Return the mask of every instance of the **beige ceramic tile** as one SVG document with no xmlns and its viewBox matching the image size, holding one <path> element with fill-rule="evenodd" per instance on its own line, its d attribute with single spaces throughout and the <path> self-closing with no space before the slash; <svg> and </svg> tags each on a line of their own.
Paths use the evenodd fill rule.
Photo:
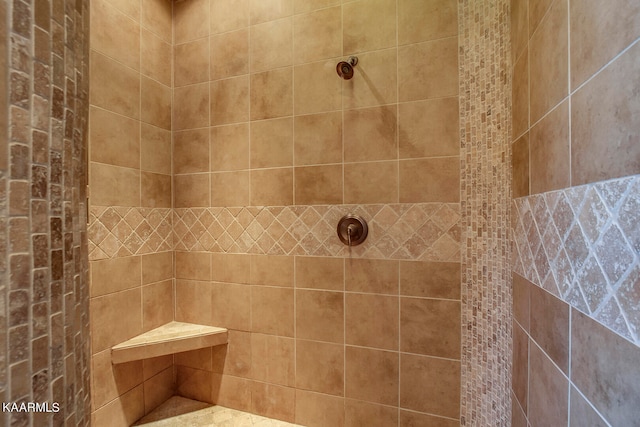
<svg viewBox="0 0 640 427">
<path fill-rule="evenodd" d="M 295 420 L 297 424 L 314 427 L 328 426 L 337 427 L 344 427 L 344 400 L 340 398 L 328 395 L 301 390 L 296 390 L 296 397 Z"/>
<path fill-rule="evenodd" d="M 141 124 L 141 148 L 140 146 L 141 157 L 140 164 L 141 170 L 146 171 L 167 174 L 171 174 L 171 132 L 151 125 Z"/>
<path fill-rule="evenodd" d="M 529 134 L 530 158 L 530 179 L 531 193 L 535 194 L 567 187 L 570 185 L 570 171 L 568 167 L 570 163 L 569 128 L 569 104 L 566 100 L 532 128 Z"/>
<path fill-rule="evenodd" d="M 251 91 L 250 98 L 251 120 L 256 120 L 280 117 L 292 115 L 293 109 L 293 74 L 291 66 L 283 68 L 251 75 Z"/>
<path fill-rule="evenodd" d="M 258 382 L 253 382 L 251 388 L 252 412 L 267 417 L 285 421 L 293 421 L 295 417 L 295 389 L 293 388 Z"/>
<path fill-rule="evenodd" d="M 568 375 L 569 371 L 569 348 L 570 308 L 568 304 L 547 292 L 543 289 L 537 286 L 530 286 L 530 336 L 564 373 Z M 553 335 L 547 332 L 553 330 Z"/>
<path fill-rule="evenodd" d="M 204 38 L 174 46 L 174 83 L 176 87 L 205 82 L 209 80 L 209 68 L 210 64 L 209 55 L 209 38 Z"/>
<path fill-rule="evenodd" d="M 398 52 L 396 48 L 358 54 L 358 63 L 354 70 L 354 78 L 342 82 L 343 88 L 342 100 L 345 109 L 358 108 L 389 104 L 397 102 Z"/>
<path fill-rule="evenodd" d="M 529 43 L 530 91 L 530 117 L 531 123 L 535 123 L 547 112 L 557 105 L 568 93 L 568 34 L 567 1 L 555 1 L 541 23 L 539 28 L 531 38 Z"/>
<path fill-rule="evenodd" d="M 603 419 L 596 411 L 593 407 L 574 386 L 571 386 L 569 409 L 570 411 L 569 417 L 570 421 L 570 425 L 574 426 L 587 425 L 595 427 L 606 427 L 607 423 Z"/>
<path fill-rule="evenodd" d="M 248 73 L 249 67 L 249 32 L 246 28 L 240 30 L 211 36 L 210 46 L 211 52 L 210 56 L 211 60 L 210 76 L 211 80 L 223 79 Z"/>
<path fill-rule="evenodd" d="M 398 199 L 398 165 L 397 161 L 387 161 L 383 162 L 376 162 L 354 163 L 344 165 L 344 197 L 345 203 L 367 204 L 370 203 L 397 203 Z"/>
<path fill-rule="evenodd" d="M 401 203 L 416 202 L 457 202 L 459 199 L 459 157 L 444 157 L 428 159 L 401 161 L 399 170 L 400 182 L 400 191 L 399 198 Z"/>
<path fill-rule="evenodd" d="M 144 383 L 144 396 L 145 414 L 151 411 L 174 395 L 175 385 L 173 379 L 173 369 L 168 368 Z"/>
<path fill-rule="evenodd" d="M 367 426 L 376 427 L 395 426 L 398 422 L 398 411 L 397 407 L 387 406 L 351 399 L 345 399 L 345 427 L 352 427 Z"/>
<path fill-rule="evenodd" d="M 310 115 L 296 116 L 294 120 L 294 164 L 298 166 L 301 165 L 306 165 L 330 163 L 338 163 L 342 162 L 342 114 L 338 112 Z"/>
<path fill-rule="evenodd" d="M 293 289 L 266 287 L 264 286 L 251 286 L 251 330 L 255 332 L 290 337 L 294 337 L 294 293 Z M 242 302 L 246 305 L 247 298 Z"/>
<path fill-rule="evenodd" d="M 434 41 L 415 44 L 401 47 L 398 51 L 398 64 L 403 64 L 399 68 L 398 81 L 399 101 L 410 101 L 442 97 L 456 96 L 458 92 L 458 37 L 453 37 Z"/>
<path fill-rule="evenodd" d="M 146 77 L 141 76 L 141 121 L 167 130 L 171 129 L 171 88 Z"/>
<path fill-rule="evenodd" d="M 345 389 L 346 397 L 370 402 L 396 406 L 398 402 L 399 356 L 398 352 L 392 352 L 347 346 L 345 360 Z"/>
<path fill-rule="evenodd" d="M 251 26 L 250 61 L 250 67 L 252 72 L 258 72 L 265 71 L 292 65 L 293 46 L 292 25 L 292 18 L 285 18 Z"/>
<path fill-rule="evenodd" d="M 255 334 L 251 334 L 251 350 L 252 378 L 256 380 L 276 384 L 287 386 L 295 386 L 295 340 L 291 338 L 280 337 L 271 335 Z"/>
<path fill-rule="evenodd" d="M 202 38 L 209 35 L 210 24 L 209 20 L 210 12 L 209 0 L 189 0 L 191 1 L 173 4 L 174 39 L 175 43 L 182 43 Z"/>
<path fill-rule="evenodd" d="M 141 172 L 140 183 L 140 205 L 144 207 L 157 208 L 172 208 L 172 191 L 171 186 L 172 180 L 170 175 L 152 173 L 150 172 Z"/>
<path fill-rule="evenodd" d="M 344 342 L 344 331 L 345 327 L 344 312 L 344 296 L 342 292 L 336 292 L 305 290 L 296 290 L 296 337 L 302 339 L 340 343 Z"/>
<path fill-rule="evenodd" d="M 387 294 L 398 295 L 398 284 L 399 266 L 398 261 L 369 259 L 361 259 L 351 258 L 345 260 L 345 287 L 346 291 Z"/>
<path fill-rule="evenodd" d="M 209 174 L 191 174 L 187 175 L 178 175 L 174 177 L 174 189 L 175 193 L 174 200 L 174 207 L 178 208 L 189 207 L 206 207 L 210 206 L 210 199 L 209 178 Z"/>
<path fill-rule="evenodd" d="M 140 6 L 141 12 L 141 23 L 143 27 L 155 33 L 168 43 L 172 43 L 172 5 L 168 2 L 153 0 L 141 0 Z"/>
<path fill-rule="evenodd" d="M 246 254 L 235 254 L 211 253 L 212 273 L 211 279 L 218 282 L 236 283 L 241 284 L 248 284 L 250 280 L 250 262 L 251 256 Z"/>
<path fill-rule="evenodd" d="M 294 21 L 294 60 L 296 64 L 311 62 L 340 56 L 342 52 L 342 9 L 338 6 L 295 16 Z"/>
<path fill-rule="evenodd" d="M 181 322 L 195 323 L 208 325 L 212 326 L 211 297 L 212 286 L 207 282 L 176 279 L 175 284 L 175 293 L 176 297 L 175 308 L 175 320 Z M 216 325 L 214 326 L 225 327 L 222 325 Z"/>
<path fill-rule="evenodd" d="M 512 79 L 512 113 L 513 135 L 515 137 L 519 136 L 529 128 L 529 70 L 528 51 L 525 47 L 525 52 L 514 65 Z"/>
<path fill-rule="evenodd" d="M 295 204 L 300 205 L 327 204 L 341 204 L 343 200 L 343 188 L 342 184 L 343 170 L 342 165 L 327 165 L 324 166 L 296 167 L 294 171 L 295 189 Z"/>
<path fill-rule="evenodd" d="M 116 8 L 130 17 L 135 20 L 140 20 L 140 2 L 132 2 L 125 0 L 115 0 L 110 3 Z"/>
<path fill-rule="evenodd" d="M 526 133 L 512 144 L 512 197 L 516 198 L 530 195 L 529 187 L 530 183 L 529 156 L 529 134 Z"/>
<path fill-rule="evenodd" d="M 211 371 L 213 370 L 212 359 L 212 351 L 222 350 L 225 353 L 228 346 L 225 345 L 210 347 L 177 353 L 174 355 L 175 366 L 183 366 L 196 369 Z"/>
<path fill-rule="evenodd" d="M 348 54 L 385 48 L 394 46 L 396 42 L 396 1 L 392 0 L 363 0 L 343 4 L 343 53 Z"/>
<path fill-rule="evenodd" d="M 216 34 L 245 28 L 249 26 L 249 0 L 211 0 L 211 14 L 211 34 Z"/>
<path fill-rule="evenodd" d="M 141 384 L 143 382 L 142 371 L 142 361 L 135 361 L 116 365 L 112 365 L 111 360 L 111 353 L 109 349 L 96 354 L 92 358 L 91 362 L 92 382 L 92 402 L 95 408 L 100 408 L 112 400 Z"/>
<path fill-rule="evenodd" d="M 91 190 L 91 201 L 92 205 L 101 206 L 140 206 L 140 173 L 138 170 L 113 166 L 91 162 L 90 184 Z"/>
<path fill-rule="evenodd" d="M 110 348 L 115 345 L 134 337 L 142 332 L 142 311 L 141 290 L 138 288 L 119 292 L 91 299 L 90 303 L 91 315 L 91 321 L 94 326 L 93 333 L 91 337 L 92 343 L 92 350 L 94 354 Z"/>
<path fill-rule="evenodd" d="M 411 296 L 431 298 L 454 299 L 459 300 L 461 292 L 460 288 L 461 278 L 461 268 L 459 263 L 447 262 L 431 262 L 409 261 L 400 261 L 400 293 L 404 296 Z"/>
<path fill-rule="evenodd" d="M 174 138 L 173 147 L 173 169 L 175 174 L 182 174 L 204 172 L 209 172 L 209 129 L 197 129 L 195 130 L 177 131 L 173 133 Z"/>
<path fill-rule="evenodd" d="M 223 172 L 211 174 L 211 206 L 218 207 L 243 206 L 248 206 L 250 199 L 250 175 L 248 171 L 236 171 L 232 172 Z"/>
<path fill-rule="evenodd" d="M 91 414 L 91 425 L 98 427 L 112 427 L 126 425 L 131 425 L 144 415 L 144 398 L 143 387 L 142 384 L 113 400 L 104 406 L 98 409 Z"/>
<path fill-rule="evenodd" d="M 143 255 L 141 260 L 142 264 L 142 284 L 148 284 L 164 280 L 173 279 L 173 251 L 168 251 L 166 252 L 158 252 L 151 254 Z"/>
<path fill-rule="evenodd" d="M 529 338 L 528 335 L 515 321 L 513 324 L 513 335 L 512 376 L 512 390 L 519 405 L 526 412 L 528 403 L 528 390 L 529 386 L 528 381 Z"/>
<path fill-rule="evenodd" d="M 343 345 L 310 341 L 296 340 L 296 388 L 303 390 L 308 390 L 338 396 L 343 396 L 344 391 L 344 363 L 345 351 Z"/>
<path fill-rule="evenodd" d="M 284 206 L 293 204 L 293 172 L 292 168 L 282 168 L 278 169 L 251 170 L 251 205 L 256 206 Z"/>
<path fill-rule="evenodd" d="M 410 411 L 400 410 L 400 425 L 405 426 L 418 426 L 420 425 L 442 427 L 457 427 L 461 423 L 456 419 L 449 419 Z"/>
<path fill-rule="evenodd" d="M 460 362 L 415 355 L 401 354 L 400 386 L 400 406 L 407 409 L 453 418 L 459 417 L 460 411 Z"/>
<path fill-rule="evenodd" d="M 571 71 L 572 89 L 576 88 L 595 72 L 640 36 L 640 11 L 637 4 L 631 0 L 619 0 L 606 4 L 592 0 L 583 2 L 571 2 L 570 6 L 571 32 Z"/>
<path fill-rule="evenodd" d="M 218 125 L 243 122 L 248 120 L 249 116 L 249 80 L 248 76 L 240 76 L 223 80 L 219 80 L 211 83 L 210 95 L 211 99 L 211 125 Z"/>
<path fill-rule="evenodd" d="M 251 411 L 252 381 L 227 375 L 213 374 L 212 395 L 213 401 L 228 408 L 233 408 L 238 410 Z"/>
<path fill-rule="evenodd" d="M 173 108 L 173 130 L 179 130 L 199 128 L 209 126 L 210 113 L 209 112 L 209 83 L 200 84 L 182 87 L 174 89 Z"/>
<path fill-rule="evenodd" d="M 253 357 L 253 347 L 252 334 L 248 332 L 231 330 L 229 332 L 227 345 L 216 346 L 212 348 L 212 370 L 217 373 L 246 378 L 251 378 L 253 375 L 252 363 Z"/>
<path fill-rule="evenodd" d="M 238 124 L 236 125 L 231 125 L 212 127 L 210 132 L 211 152 L 211 166 L 211 172 L 235 170 L 248 169 L 250 160 L 249 147 L 249 124 Z"/>
<path fill-rule="evenodd" d="M 460 302 L 440 300 L 411 298 L 401 298 L 400 321 L 401 334 L 400 347 L 401 351 L 417 354 L 421 354 L 451 359 L 460 359 L 461 338 L 460 317 L 461 308 Z"/>
<path fill-rule="evenodd" d="M 458 155 L 460 151 L 459 132 L 459 119 L 458 97 L 429 100 L 400 104 L 398 111 L 399 157 L 404 158 L 433 157 Z"/>
<path fill-rule="evenodd" d="M 175 258 L 175 273 L 177 279 L 185 279 L 206 281 L 210 279 L 211 273 L 211 261 L 209 253 L 203 252 L 190 251 L 190 252 L 179 251 L 174 252 Z"/>
<path fill-rule="evenodd" d="M 282 118 L 278 119 L 251 122 L 250 127 L 250 168 L 261 168 L 291 166 L 293 162 L 293 118 Z"/>
<path fill-rule="evenodd" d="M 138 286 L 141 284 L 141 260 L 139 256 L 132 256 L 113 259 L 98 260 L 91 263 L 91 297 L 95 297 L 119 291 Z"/>
<path fill-rule="evenodd" d="M 640 104 L 637 96 L 630 96 L 638 88 L 640 72 L 640 45 L 638 43 L 572 96 L 571 113 L 571 185 L 578 185 L 640 173 L 640 147 L 637 142 L 639 135 L 636 119 L 640 111 Z"/>
<path fill-rule="evenodd" d="M 98 0 L 91 3 L 91 48 L 135 70 L 139 70 L 140 66 L 140 26 L 135 20 L 120 11 L 108 2 L 103 0 Z M 118 28 L 118 31 L 113 31 L 113 28 Z M 123 49 L 122 46 L 127 46 L 127 49 Z"/>
<path fill-rule="evenodd" d="M 91 160 L 96 162 L 132 168 L 140 168 L 140 124 L 135 120 L 111 112 L 100 108 L 90 107 L 90 114 L 89 139 L 91 147 Z"/>
<path fill-rule="evenodd" d="M 251 327 L 251 317 L 252 319 L 251 307 L 247 302 L 252 298 L 249 286 L 223 283 L 214 283 L 212 287 L 212 298 L 208 306 L 211 313 L 212 323 L 216 326 L 245 331 L 249 331 Z M 210 309 L 215 306 L 215 310 Z"/>
<path fill-rule="evenodd" d="M 163 84 L 169 86 L 171 85 L 171 75 L 172 71 L 169 65 L 172 61 L 172 50 L 171 45 L 150 31 L 143 28 L 141 31 L 141 46 L 140 69 L 142 74 L 153 79 L 158 81 Z"/>
<path fill-rule="evenodd" d="M 396 134 L 397 130 L 397 113 L 395 105 L 372 108 L 344 111 L 344 156 L 345 162 L 384 160 L 396 159 L 398 154 Z"/>
<path fill-rule="evenodd" d="M 528 416 L 531 423 L 537 425 L 565 425 L 568 421 L 568 400 L 569 384 L 567 379 L 537 345 L 533 344 L 530 346 L 529 365 L 529 389 Z"/>
<path fill-rule="evenodd" d="M 346 344 L 392 350 L 398 350 L 399 330 L 398 326 L 399 318 L 398 297 L 392 296 L 346 293 L 345 298 L 345 312 Z"/>
<path fill-rule="evenodd" d="M 550 7 L 554 2 L 554 0 L 528 0 L 528 17 L 529 39 L 533 33 L 537 31 L 540 24 L 542 20 L 548 12 Z"/>
<path fill-rule="evenodd" d="M 511 52 L 512 65 L 521 56 L 528 43 L 529 38 L 528 21 L 528 1 L 511 0 L 510 3 L 511 11 L 510 16 L 511 20 L 510 24 Z"/>
<path fill-rule="evenodd" d="M 342 259 L 330 257 L 295 257 L 296 285 L 297 288 L 325 289 L 326 290 L 343 290 L 344 286 L 344 263 Z"/>
<path fill-rule="evenodd" d="M 335 61 L 323 61 L 294 66 L 294 93 L 295 115 L 318 113 L 337 110 L 341 108 L 341 81 L 335 74 Z"/>
<path fill-rule="evenodd" d="M 213 403 L 213 373 L 209 371 L 206 371 L 190 368 L 183 366 L 177 366 L 176 373 L 176 391 L 179 396 L 203 402 Z"/>
<path fill-rule="evenodd" d="M 105 84 L 95 85 L 91 85 L 90 95 L 92 104 L 117 113 L 136 119 L 140 117 L 140 74 L 99 53 L 92 51 L 91 56 L 91 63 L 92 81 L 103 81 Z"/>
<path fill-rule="evenodd" d="M 171 279 L 166 281 L 144 286 L 142 289 L 143 311 L 143 330 L 147 331 L 161 326 L 172 321 L 174 318 L 173 283 Z"/>
<path fill-rule="evenodd" d="M 458 31 L 458 6 L 455 0 L 398 0 L 398 42 L 400 45 L 420 42 L 449 37 L 456 35 Z"/>
<path fill-rule="evenodd" d="M 258 24 L 263 22 L 270 21 L 293 15 L 293 0 L 250 0 L 250 21 L 252 25 Z"/>
</svg>

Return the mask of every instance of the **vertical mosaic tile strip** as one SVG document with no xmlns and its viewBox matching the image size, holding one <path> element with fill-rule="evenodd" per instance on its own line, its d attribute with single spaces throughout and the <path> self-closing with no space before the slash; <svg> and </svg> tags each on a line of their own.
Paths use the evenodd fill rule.
<svg viewBox="0 0 640 427">
<path fill-rule="evenodd" d="M 459 0 L 458 7 L 460 44 L 459 65 L 460 74 L 461 196 L 461 215 L 462 241 L 466 242 L 462 252 L 462 349 L 461 426 L 506 426 L 510 425 L 511 315 L 509 218 L 510 200 L 510 105 L 511 91 L 509 78 L 509 1 Z"/>
<path fill-rule="evenodd" d="M 5 200 L 0 209 L 6 221 L 7 251 L 0 264 L 7 272 L 3 280 L 5 290 L 0 297 L 3 307 L 8 307 L 6 337 L 2 337 L 7 344 L 5 370 L 0 373 L 0 385 L 4 385 L 4 402 L 34 402 L 60 405 L 60 412 L 0 412 L 0 425 L 24 426 L 35 425 L 90 425 L 88 271 L 85 199 L 86 177 L 86 145 L 88 82 L 88 1 L 41 0 L 34 2 L 6 1 L 8 19 L 0 27 L 8 38 L 9 58 L 9 162 L 1 199 Z"/>
<path fill-rule="evenodd" d="M 565 189 L 516 199 L 513 203 L 514 223 L 512 232 L 514 241 L 513 262 L 514 271 L 568 303 L 634 343 L 640 346 L 640 175 Z"/>
</svg>

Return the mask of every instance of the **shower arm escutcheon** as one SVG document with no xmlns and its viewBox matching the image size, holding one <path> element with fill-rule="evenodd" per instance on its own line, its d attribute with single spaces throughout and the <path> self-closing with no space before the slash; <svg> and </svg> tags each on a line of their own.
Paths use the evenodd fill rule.
<svg viewBox="0 0 640 427">
<path fill-rule="evenodd" d="M 349 214 L 342 217 L 338 223 L 337 230 L 338 236 L 342 243 L 350 247 L 358 245 L 365 241 L 368 233 L 368 229 L 367 222 L 362 217 L 355 215 Z"/>
</svg>

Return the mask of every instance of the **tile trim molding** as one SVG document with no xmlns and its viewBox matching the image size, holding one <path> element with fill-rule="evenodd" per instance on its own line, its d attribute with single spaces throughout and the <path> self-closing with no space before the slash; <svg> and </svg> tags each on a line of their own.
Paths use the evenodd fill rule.
<svg viewBox="0 0 640 427">
<path fill-rule="evenodd" d="M 640 175 L 580 186 L 519 198 L 513 201 L 513 217 L 512 232 L 513 240 L 512 263 L 514 271 L 640 347 Z"/>
</svg>

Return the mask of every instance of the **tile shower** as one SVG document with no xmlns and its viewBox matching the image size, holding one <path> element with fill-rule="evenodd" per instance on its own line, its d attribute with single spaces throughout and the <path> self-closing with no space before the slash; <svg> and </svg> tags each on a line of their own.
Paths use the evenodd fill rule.
<svg viewBox="0 0 640 427">
<path fill-rule="evenodd" d="M 638 239 L 636 228 L 638 193 L 637 112 L 637 69 L 638 7 L 625 0 L 616 0 L 614 17 L 600 11 L 598 1 L 572 0 L 473 2 L 449 0 L 188 0 L 92 1 L 90 10 L 81 2 L 16 0 L 0 4 L 0 17 L 12 31 L 0 35 L 3 83 L 9 88 L 0 118 L 10 146 L 0 154 L 1 247 L 0 265 L 3 335 L 0 346 L 0 390 L 4 401 L 59 401 L 64 409 L 56 415 L 1 414 L 16 425 L 63 424 L 130 425 L 174 394 L 308 426 L 415 425 L 628 425 L 638 387 Z M 111 346 L 174 319 L 229 328 L 229 345 L 112 366 Z M 366 217 L 371 229 L 367 243 L 349 250 L 334 235 L 338 218 L 349 211 Z M 346 81 L 335 75 L 335 64 L 352 55 L 359 56 L 354 79 Z M 87 231 L 85 236 L 84 176 L 88 172 L 90 188 Z M 41 116 L 47 105 L 63 106 L 64 115 Z M 591 26 L 610 35 L 605 40 L 588 37 Z M 593 99 L 601 100 L 603 114 L 593 114 Z M 623 142 L 616 150 L 602 142 L 615 138 Z M 49 188 L 38 184 L 40 175 L 50 177 Z M 618 263 L 607 257 L 607 248 L 615 248 Z M 60 183 L 54 179 L 60 163 L 64 166 Z"/>
</svg>

